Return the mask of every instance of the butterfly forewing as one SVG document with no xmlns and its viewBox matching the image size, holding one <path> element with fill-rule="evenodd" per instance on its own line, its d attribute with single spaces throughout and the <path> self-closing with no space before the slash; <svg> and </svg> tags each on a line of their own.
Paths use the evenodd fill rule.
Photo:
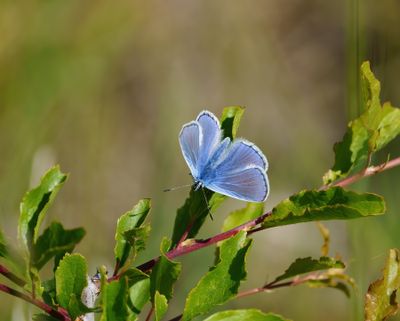
<svg viewBox="0 0 400 321">
<path fill-rule="evenodd" d="M 196 120 L 199 124 L 203 133 L 202 138 L 200 142 L 200 153 L 199 158 L 198 167 L 199 173 L 206 166 L 213 152 L 217 147 L 221 140 L 221 131 L 219 122 L 217 118 L 211 113 L 207 111 L 202 111 L 199 115 Z"/>
<path fill-rule="evenodd" d="M 197 168 L 200 151 L 200 142 L 202 134 L 201 128 L 197 122 L 193 121 L 184 125 L 181 131 L 179 136 L 179 140 L 182 152 L 183 155 L 190 170 L 193 177 L 196 177 L 198 172 Z"/>
</svg>

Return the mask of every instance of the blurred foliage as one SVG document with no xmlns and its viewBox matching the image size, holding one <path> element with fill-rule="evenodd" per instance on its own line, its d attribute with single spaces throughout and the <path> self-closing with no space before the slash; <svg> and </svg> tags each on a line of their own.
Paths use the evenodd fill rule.
<svg viewBox="0 0 400 321">
<path fill-rule="evenodd" d="M 15 235 L 19 201 L 29 186 L 34 186 L 47 168 L 58 162 L 72 177 L 49 212 L 50 217 L 66 223 L 66 227 L 87 226 L 86 242 L 78 248 L 88 259 L 88 270 L 94 272 L 99 264 L 112 257 L 114 242 L 114 226 L 119 215 L 142 197 L 153 197 L 152 228 L 148 253 L 157 253 L 162 235 L 169 235 L 175 208 L 182 203 L 187 191 L 163 194 L 161 189 L 190 182 L 177 140 L 180 126 L 206 107 L 217 113 L 227 104 L 246 105 L 250 110 L 243 119 L 239 135 L 245 136 L 262 148 L 270 162 L 271 194 L 266 208 L 300 189 L 320 185 L 320 174 L 331 166 L 332 144 L 340 139 L 349 115 L 360 114 L 355 97 L 359 62 L 367 58 L 382 84 L 382 101 L 400 102 L 398 75 L 400 68 L 400 29 L 396 27 L 400 13 L 400 4 L 394 0 L 340 1 L 336 2 L 297 0 L 291 2 L 251 0 L 246 2 L 216 1 L 127 1 L 18 1 L 2 0 L 0 4 L 0 200 L 0 224 L 6 235 Z M 385 195 L 389 210 L 386 216 L 352 224 L 330 223 L 333 250 L 348 246 L 348 252 L 343 253 L 359 283 L 354 314 L 345 297 L 329 291 L 313 292 L 304 288 L 281 292 L 272 297 L 263 294 L 232 303 L 232 308 L 242 308 L 248 305 L 279 312 L 290 318 L 311 320 L 355 320 L 362 317 L 362 296 L 371 280 L 377 277 L 388 247 L 399 247 L 399 194 L 389 184 L 400 174 L 395 170 L 357 185 L 360 190 L 371 184 L 369 189 Z M 281 270 L 291 262 L 291 255 L 319 255 L 319 233 L 313 225 L 304 226 L 260 234 L 263 245 L 255 245 L 249 259 L 249 288 L 260 284 L 252 276 Z M 23 309 L 4 296 L 0 304 L 3 320 L 20 320 Z M 229 201 L 215 214 L 215 222 L 208 222 L 204 234 L 218 233 L 227 209 L 238 208 L 237 203 Z M 304 309 L 304 305 L 322 297 L 337 304 L 321 304 L 315 309 Z M 195 280 L 203 271 L 194 265 L 190 271 L 182 271 L 182 276 Z M 388 146 L 394 156 L 399 155 L 398 140 Z M 180 290 L 185 296 L 193 285 L 188 281 Z M 197 253 L 199 261 L 207 260 L 210 252 Z M 280 307 L 283 298 L 293 304 Z M 314 253 L 308 253 L 311 244 L 316 244 Z M 388 155 L 379 156 L 383 162 Z"/>
</svg>

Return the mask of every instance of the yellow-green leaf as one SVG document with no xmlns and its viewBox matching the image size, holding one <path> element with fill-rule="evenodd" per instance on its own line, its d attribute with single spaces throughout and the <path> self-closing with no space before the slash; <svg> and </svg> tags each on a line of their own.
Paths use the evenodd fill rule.
<svg viewBox="0 0 400 321">
<path fill-rule="evenodd" d="M 372 283 L 369 287 L 365 300 L 365 321 L 380 321 L 385 320 L 390 316 L 396 314 L 399 308 L 399 305 L 397 301 L 397 292 L 400 287 L 400 253 L 398 249 L 391 249 L 382 273 L 382 278 Z"/>
</svg>

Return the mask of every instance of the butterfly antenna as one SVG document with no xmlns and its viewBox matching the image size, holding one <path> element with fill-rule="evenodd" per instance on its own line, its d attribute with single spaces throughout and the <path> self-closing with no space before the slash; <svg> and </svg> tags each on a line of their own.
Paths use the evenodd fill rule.
<svg viewBox="0 0 400 321">
<path fill-rule="evenodd" d="M 167 192 L 177 190 L 183 188 L 189 187 L 193 185 L 191 184 L 186 184 L 184 185 L 178 186 L 170 188 L 164 189 L 163 192 Z"/>
<path fill-rule="evenodd" d="M 212 214 L 210 210 L 211 209 L 207 200 L 207 198 L 203 187 L 201 187 L 201 188 L 204 198 L 207 208 L 208 213 L 210 216 L 211 220 L 213 220 L 213 218 Z"/>
</svg>

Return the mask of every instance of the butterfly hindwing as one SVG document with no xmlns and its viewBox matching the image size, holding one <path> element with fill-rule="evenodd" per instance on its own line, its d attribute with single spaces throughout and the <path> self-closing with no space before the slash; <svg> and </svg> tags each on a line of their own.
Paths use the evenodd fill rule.
<svg viewBox="0 0 400 321">
<path fill-rule="evenodd" d="M 254 166 L 256 167 L 250 167 L 239 170 L 228 172 L 221 172 L 212 180 L 205 184 L 206 187 L 216 192 L 235 198 L 246 201 L 257 202 L 262 202 L 267 198 L 269 191 L 269 186 L 268 179 L 265 172 L 262 168 Z"/>
</svg>

